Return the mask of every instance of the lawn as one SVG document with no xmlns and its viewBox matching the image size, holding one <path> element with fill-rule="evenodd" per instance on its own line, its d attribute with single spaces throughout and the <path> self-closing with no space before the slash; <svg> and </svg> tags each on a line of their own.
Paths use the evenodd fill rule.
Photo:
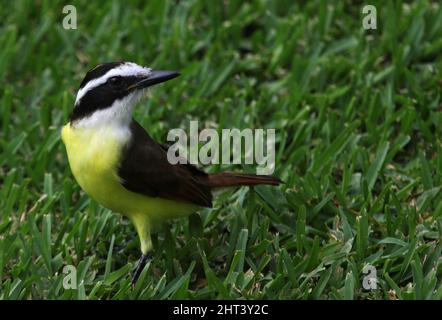
<svg viewBox="0 0 442 320">
<path fill-rule="evenodd" d="M 442 142 L 442 73 L 442 4 L 437 1 L 371 1 L 377 7 L 377 30 L 362 29 L 362 1 L 309 1 L 303 5 L 290 1 L 68 1 L 77 8 L 77 30 L 63 30 L 63 2 L 18 0 L 0 6 L 0 188 L 0 299 L 363 299 L 442 299 Z M 181 77 L 152 89 L 148 99 L 138 106 L 135 117 L 157 141 L 165 142 L 170 128 L 188 128 L 190 120 L 199 120 L 200 128 L 276 128 L 276 175 L 285 182 L 279 187 L 236 188 L 220 195 L 212 208 L 166 225 L 153 237 L 155 252 L 133 290 L 129 278 L 139 257 L 139 240 L 129 221 L 92 201 L 80 189 L 70 172 L 64 146 L 60 139 L 60 128 L 66 123 L 74 103 L 76 91 L 86 72 L 100 62 L 126 60 L 160 69 L 180 70 Z M 254 171 L 254 165 L 214 165 L 203 167 L 207 171 Z M 64 267 L 76 268 L 77 289 L 64 289 Z M 376 289 L 363 289 L 366 266 L 377 275 Z"/>
</svg>

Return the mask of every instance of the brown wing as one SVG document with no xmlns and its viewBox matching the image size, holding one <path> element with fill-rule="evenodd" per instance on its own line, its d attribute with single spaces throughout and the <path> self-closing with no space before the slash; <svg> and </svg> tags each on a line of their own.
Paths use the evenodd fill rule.
<svg viewBox="0 0 442 320">
<path fill-rule="evenodd" d="M 140 125 L 133 119 L 131 126 L 132 139 L 126 148 L 123 153 L 123 158 L 118 173 L 122 181 L 123 186 L 131 191 L 153 197 L 159 197 L 172 200 L 188 202 L 207 207 L 212 207 L 212 196 L 210 188 L 207 184 L 207 174 L 193 166 L 188 164 L 179 164 L 173 165 L 168 162 L 166 150 L 151 138 L 141 125 Z"/>
</svg>

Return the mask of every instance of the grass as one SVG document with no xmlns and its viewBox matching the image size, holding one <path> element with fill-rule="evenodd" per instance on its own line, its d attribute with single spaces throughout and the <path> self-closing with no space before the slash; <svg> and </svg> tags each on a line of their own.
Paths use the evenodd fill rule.
<svg viewBox="0 0 442 320">
<path fill-rule="evenodd" d="M 63 30 L 62 2 L 19 0 L 0 7 L 0 71 L 2 82 L 0 88 L 0 299 L 216 299 L 442 299 L 441 241 L 442 237 L 442 105 L 441 98 L 442 8 L 438 1 L 371 1 L 378 9 L 378 30 L 362 30 L 362 3 L 309 1 L 304 6 L 290 1 L 181 1 L 77 2 L 78 30 Z M 286 182 L 282 187 L 241 188 L 219 196 L 213 209 L 169 224 L 154 237 L 155 254 L 133 291 L 130 287 L 130 274 L 139 255 L 139 243 L 131 223 L 88 199 L 73 179 L 59 135 L 73 105 L 75 92 L 85 72 L 99 61 L 128 60 L 158 68 L 181 70 L 181 78 L 152 90 L 149 100 L 138 107 L 136 117 L 157 141 L 165 142 L 169 128 L 187 128 L 190 120 L 199 120 L 201 126 L 220 128 L 276 128 L 276 175 Z M 370 291 L 363 290 L 363 269 L 368 263 L 377 269 L 378 289 Z M 77 268 L 78 289 L 63 289 L 63 267 L 70 264 Z M 253 170 L 253 166 L 210 166 L 205 170 Z"/>
</svg>

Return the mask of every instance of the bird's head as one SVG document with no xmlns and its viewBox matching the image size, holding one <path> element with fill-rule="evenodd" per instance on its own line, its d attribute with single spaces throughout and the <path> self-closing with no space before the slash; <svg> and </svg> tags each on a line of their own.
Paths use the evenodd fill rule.
<svg viewBox="0 0 442 320">
<path fill-rule="evenodd" d="M 149 68 L 143 67 L 131 62 L 112 62 L 101 64 L 90 70 L 86 75 L 81 84 L 77 94 L 73 111 L 70 118 L 72 124 L 84 126 L 94 126 L 111 122 L 130 122 L 132 116 L 133 108 L 150 86 L 178 77 L 180 73 L 173 71 L 156 71 Z"/>
</svg>

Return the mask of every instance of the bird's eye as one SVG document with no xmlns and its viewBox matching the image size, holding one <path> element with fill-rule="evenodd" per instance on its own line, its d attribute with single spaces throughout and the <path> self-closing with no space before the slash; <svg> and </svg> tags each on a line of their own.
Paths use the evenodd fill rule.
<svg viewBox="0 0 442 320">
<path fill-rule="evenodd" d="M 114 76 L 116 77 L 112 77 L 108 79 L 108 82 L 111 86 L 116 88 L 121 86 L 123 84 L 123 80 L 122 77 L 118 76 Z"/>
</svg>

